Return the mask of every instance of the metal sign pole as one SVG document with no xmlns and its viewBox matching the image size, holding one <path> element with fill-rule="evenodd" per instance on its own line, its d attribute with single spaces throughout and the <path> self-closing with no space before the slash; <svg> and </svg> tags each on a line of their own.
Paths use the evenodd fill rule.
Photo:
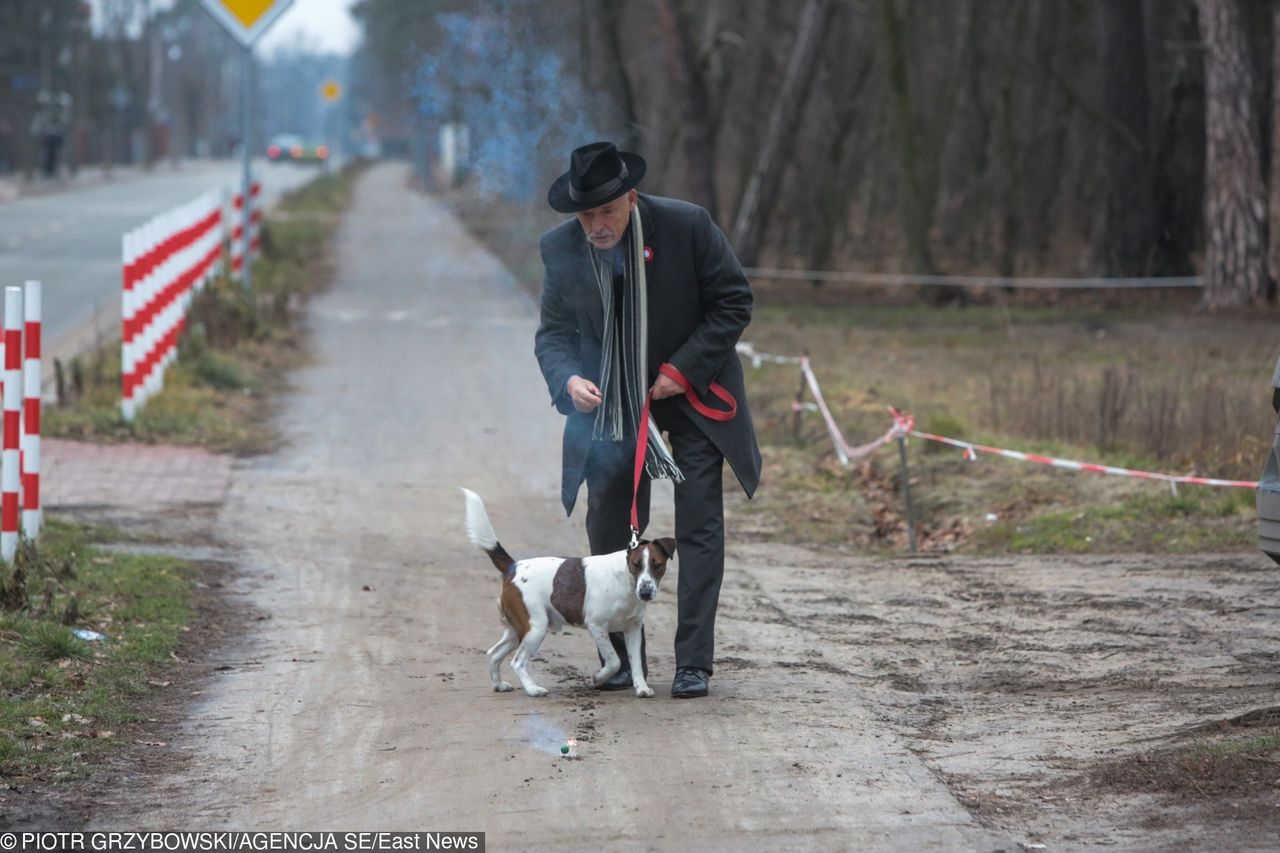
<svg viewBox="0 0 1280 853">
<path fill-rule="evenodd" d="M 242 221 L 241 238 L 242 245 L 241 252 L 243 274 L 242 285 L 247 290 L 251 290 L 252 245 L 251 222 L 251 204 L 252 114 L 254 58 L 252 44 L 245 44 L 243 59 L 242 126 L 242 162 L 241 217 Z"/>
</svg>

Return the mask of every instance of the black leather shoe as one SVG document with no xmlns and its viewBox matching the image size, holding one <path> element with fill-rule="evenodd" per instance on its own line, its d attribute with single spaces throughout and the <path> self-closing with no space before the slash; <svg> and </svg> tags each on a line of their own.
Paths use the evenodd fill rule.
<svg viewBox="0 0 1280 853">
<path fill-rule="evenodd" d="M 602 684 L 598 685 L 598 689 L 603 690 L 620 690 L 632 688 L 632 677 L 629 669 L 621 669 Z"/>
<path fill-rule="evenodd" d="M 702 697 L 707 695 L 710 674 L 702 669 L 691 667 L 678 667 L 672 686 L 672 696 L 676 698 L 693 698 Z"/>
</svg>

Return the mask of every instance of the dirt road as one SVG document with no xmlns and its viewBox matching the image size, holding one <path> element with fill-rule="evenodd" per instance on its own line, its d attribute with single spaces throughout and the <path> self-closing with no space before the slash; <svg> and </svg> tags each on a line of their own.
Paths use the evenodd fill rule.
<svg viewBox="0 0 1280 853">
<path fill-rule="evenodd" d="M 280 418 L 286 449 L 239 464 L 218 527 L 242 568 L 233 592 L 261 617 L 239 644 L 219 651 L 227 668 L 209 679 L 175 748 L 191 752 L 186 766 L 95 821 L 99 828 L 201 828 L 485 830 L 491 849 L 1006 849 L 1042 840 L 1062 846 L 1149 846 L 1215 837 L 1216 829 L 1141 826 L 1123 798 L 1082 810 L 1042 789 L 1086 758 L 1124 744 L 1135 732 L 1157 732 L 1221 709 L 1222 695 L 1189 700 L 1209 679 L 1237 669 L 1234 701 L 1248 706 L 1276 687 L 1268 666 L 1280 649 L 1268 606 L 1278 587 L 1254 558 L 1144 566 L 1134 561 L 873 561 L 761 543 L 731 546 L 718 630 L 719 661 L 711 698 L 680 702 L 669 699 L 674 577 L 649 612 L 654 700 L 592 691 L 593 645 L 583 631 L 548 639 L 535 666 L 552 695 L 540 699 L 491 691 L 482 652 L 497 639 L 496 573 L 462 536 L 460 484 L 482 493 L 503 543 L 516 555 L 584 553 L 580 518 L 565 520 L 557 502 L 560 418 L 550 407 L 531 352 L 536 306 L 441 207 L 408 187 L 406 169 L 384 164 L 364 175 L 337 242 L 335 283 L 309 313 L 318 360 L 298 373 Z M 1187 686 L 1179 702 L 1156 690 L 1140 708 L 1127 701 L 1153 679 Z M 669 490 L 658 490 L 653 533 L 671 528 Z M 1188 677 L 1172 656 L 1188 654 L 1205 677 Z M 576 737 L 581 760 L 562 760 L 558 747 Z M 1241 639 L 1233 649 L 1211 627 Z"/>
</svg>

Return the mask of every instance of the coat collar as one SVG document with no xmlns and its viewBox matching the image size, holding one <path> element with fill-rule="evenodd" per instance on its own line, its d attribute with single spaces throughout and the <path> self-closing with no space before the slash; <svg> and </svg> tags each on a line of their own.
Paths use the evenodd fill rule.
<svg viewBox="0 0 1280 853">
<path fill-rule="evenodd" d="M 638 205 L 644 238 L 645 245 L 651 249 L 653 248 L 654 240 L 654 233 L 652 219 L 651 206 L 647 196 L 638 193 Z"/>
</svg>

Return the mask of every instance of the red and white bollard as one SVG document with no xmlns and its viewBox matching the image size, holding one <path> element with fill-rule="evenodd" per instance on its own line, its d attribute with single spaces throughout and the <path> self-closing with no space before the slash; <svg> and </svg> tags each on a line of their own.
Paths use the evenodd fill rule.
<svg viewBox="0 0 1280 853">
<path fill-rule="evenodd" d="M 21 287 L 11 286 L 5 288 L 4 315 L 3 450 L 0 456 L 0 559 L 10 563 L 15 556 L 18 543 L 20 467 L 20 424 L 22 395 L 21 344 L 23 318 Z"/>
<path fill-rule="evenodd" d="M 243 217 L 242 213 L 243 197 L 239 192 L 232 196 L 231 205 L 232 209 L 226 221 L 230 224 L 229 238 L 230 268 L 233 276 L 238 277 L 242 276 L 243 262 Z"/>
<path fill-rule="evenodd" d="M 254 256 L 260 255 L 261 247 L 261 220 L 262 216 L 261 205 L 261 182 L 256 180 L 251 183 L 250 196 L 250 249 Z"/>
<path fill-rule="evenodd" d="M 133 338 L 132 325 L 140 306 L 142 256 L 145 251 L 138 230 L 123 234 L 122 238 L 123 274 L 123 295 L 122 316 L 123 320 L 122 355 L 122 415 L 126 421 L 133 422 L 139 405 L 133 376 L 140 361 L 139 344 Z"/>
<path fill-rule="evenodd" d="M 23 301 L 25 319 L 23 376 L 24 384 L 21 448 L 22 468 L 22 525 L 25 537 L 32 540 L 38 537 L 42 524 L 40 497 L 41 445 L 40 436 L 41 402 L 41 285 L 39 281 L 26 281 Z"/>
<path fill-rule="evenodd" d="M 244 217 L 243 213 L 244 199 L 242 193 L 234 193 L 231 199 L 231 210 L 227 220 L 229 227 L 230 264 L 232 274 L 237 277 L 243 277 L 244 257 Z M 255 180 L 250 187 L 250 224 L 249 241 L 250 251 L 256 256 L 261 252 L 261 182 Z"/>
</svg>

